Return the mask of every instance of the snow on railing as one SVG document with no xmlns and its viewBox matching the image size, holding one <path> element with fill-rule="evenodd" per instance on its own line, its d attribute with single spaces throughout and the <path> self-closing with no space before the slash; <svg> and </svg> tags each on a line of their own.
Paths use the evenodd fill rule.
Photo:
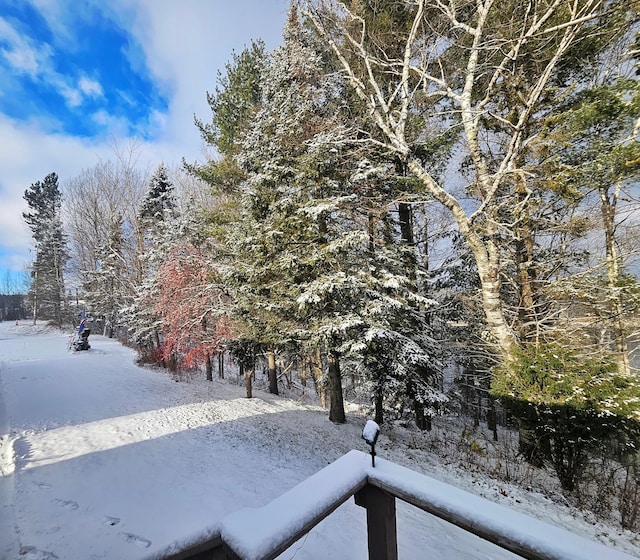
<svg viewBox="0 0 640 560">
<path fill-rule="evenodd" d="M 367 508 L 369 559 L 397 560 L 397 547 L 395 529 L 395 497 L 400 499 L 518 555 L 531 560 L 632 560 L 631 556 L 597 543 L 411 470 L 381 459 L 372 468 L 369 454 L 353 450 L 264 506 L 240 510 L 225 517 L 216 528 L 210 528 L 187 542 L 177 543 L 152 558 L 171 560 L 205 559 L 252 560 L 269 560 L 275 558 L 351 497 L 355 496 L 356 504 Z"/>
</svg>

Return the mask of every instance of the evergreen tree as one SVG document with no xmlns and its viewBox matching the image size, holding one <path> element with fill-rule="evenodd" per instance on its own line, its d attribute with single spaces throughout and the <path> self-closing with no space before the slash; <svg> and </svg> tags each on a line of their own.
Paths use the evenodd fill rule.
<svg viewBox="0 0 640 560">
<path fill-rule="evenodd" d="M 247 176 L 238 163 L 236 157 L 262 99 L 262 74 L 267 63 L 263 42 L 256 41 L 240 53 L 234 53 L 231 61 L 225 65 L 226 73 L 218 73 L 218 83 L 213 93 L 207 93 L 207 100 L 212 112 L 211 121 L 206 123 L 197 118 L 195 122 L 205 143 L 214 151 L 204 164 L 182 162 L 189 173 L 205 182 L 209 187 L 215 203 L 202 214 L 201 233 L 206 239 L 209 263 L 224 277 L 228 300 L 236 302 L 239 275 L 233 262 L 240 256 L 238 246 L 234 244 L 233 239 L 241 229 L 242 199 L 241 185 Z M 226 344 L 244 369 L 248 398 L 252 395 L 251 381 L 256 362 L 256 357 L 263 349 L 249 327 L 242 320 L 242 314 L 236 304 L 233 314 L 235 322 L 234 339 Z M 218 316 L 218 309 L 211 309 L 213 316 Z"/>
<path fill-rule="evenodd" d="M 116 328 L 121 325 L 121 311 L 127 303 L 125 294 L 131 294 L 130 275 L 127 266 L 125 243 L 123 230 L 124 226 L 122 216 L 116 216 L 106 244 L 98 248 L 98 256 L 99 264 L 90 281 L 85 282 L 85 289 L 87 289 L 87 299 L 88 307 L 104 319 L 104 336 L 112 337 Z"/>
<path fill-rule="evenodd" d="M 403 247 L 399 222 L 391 218 L 395 164 L 387 161 L 376 166 L 365 160 L 356 138 L 350 137 L 343 124 L 344 84 L 338 75 L 328 72 L 327 62 L 315 46 L 313 36 L 301 26 L 294 6 L 284 33 L 284 45 L 273 53 L 273 61 L 263 77 L 263 102 L 237 158 L 246 172 L 243 222 L 236 231 L 238 284 L 238 306 L 269 348 L 269 355 L 293 341 L 302 342 L 312 357 L 318 350 L 327 357 L 331 421 L 344 422 L 341 370 L 348 363 L 352 377 L 360 373 L 362 381 L 373 384 L 376 395 L 386 394 L 386 404 L 403 401 L 407 394 L 422 406 L 442 400 L 438 389 L 441 370 L 425 317 L 425 306 L 431 305 L 416 289 L 416 270 L 406 266 L 413 247 Z"/>
<path fill-rule="evenodd" d="M 628 378 L 631 374 L 627 339 L 633 330 L 634 316 L 638 309 L 636 300 L 637 282 L 625 269 L 625 255 L 621 251 L 623 245 L 620 233 L 626 216 L 638 210 L 632 192 L 640 175 L 640 144 L 634 138 L 634 128 L 640 105 L 640 84 L 623 76 L 577 93 L 560 106 L 549 121 L 548 149 L 554 149 L 554 155 L 547 164 L 554 173 L 554 187 L 573 191 L 578 201 L 589 211 L 594 206 L 599 207 L 599 219 L 589 218 L 590 230 L 601 230 L 604 250 L 595 252 L 604 256 L 605 276 L 597 272 L 563 280 L 571 291 L 579 291 L 586 295 L 577 299 L 581 305 L 590 307 L 589 313 L 600 330 L 611 343 L 609 350 L 614 351 L 619 374 Z M 554 291 L 562 300 L 561 285 L 557 285 Z M 594 341 L 598 353 L 602 348 Z M 597 203 L 591 203 L 590 198 L 597 198 Z"/>
<path fill-rule="evenodd" d="M 25 191 L 24 196 L 30 210 L 23 213 L 23 218 L 31 229 L 35 247 L 34 251 L 35 257 L 32 263 L 32 282 L 28 296 L 33 312 L 34 324 L 37 318 L 52 319 L 61 327 L 63 322 L 63 306 L 65 293 L 64 284 L 64 269 L 68 258 L 66 239 L 63 230 L 61 215 L 62 196 L 58 186 L 58 177 L 56 173 L 50 173 L 42 182 L 38 181 Z"/>
<path fill-rule="evenodd" d="M 212 186 L 229 185 L 233 191 L 237 186 L 237 182 L 224 180 L 224 174 L 234 163 L 231 157 L 238 152 L 244 135 L 250 126 L 251 118 L 255 113 L 262 98 L 262 75 L 268 59 L 263 41 L 252 41 L 251 46 L 240 53 L 233 53 L 231 62 L 225 64 L 225 73 L 218 72 L 217 86 L 214 93 L 207 93 L 207 100 L 212 113 L 211 122 L 205 123 L 196 117 L 195 122 L 206 144 L 214 147 L 221 159 L 212 158 L 204 165 L 186 164 L 187 169 L 193 172 Z"/>
<path fill-rule="evenodd" d="M 168 179 L 168 171 L 164 163 L 160 163 L 149 182 L 147 191 L 141 203 L 139 211 L 139 215 L 143 223 L 148 227 L 153 228 L 153 224 L 164 222 L 176 216 L 177 207 L 173 183 Z"/>
<path fill-rule="evenodd" d="M 298 211 L 309 195 L 310 189 L 318 187 L 318 181 L 311 177 L 312 169 L 302 167 L 302 159 L 308 154 L 307 145 L 313 127 L 328 128 L 321 120 L 327 117 L 319 103 L 320 84 L 314 82 L 314 76 L 318 74 L 317 59 L 311 52 L 302 52 L 303 46 L 293 38 L 293 23 L 291 19 L 284 33 L 285 45 L 273 52 L 272 63 L 263 73 L 261 85 L 262 99 L 237 159 L 246 176 L 242 189 L 242 217 L 231 240 L 236 248 L 233 266 L 236 276 L 237 315 L 246 330 L 245 336 L 260 342 L 267 353 L 271 392 L 278 392 L 275 368 L 276 353 L 298 338 L 295 334 L 298 329 L 296 309 L 297 286 L 309 272 L 300 258 L 306 250 L 306 245 L 317 236 L 316 223 Z"/>
<path fill-rule="evenodd" d="M 156 303 L 159 296 L 158 273 L 177 238 L 175 228 L 179 221 L 179 216 L 173 183 L 169 180 L 167 167 L 161 162 L 149 181 L 146 193 L 142 200 L 138 213 L 138 246 L 143 250 L 139 258 L 143 272 L 142 277 L 136 286 L 132 304 L 123 310 L 123 315 L 127 321 L 131 336 L 139 346 L 140 351 L 151 354 L 158 351 L 161 344 L 161 321 L 156 311 Z"/>
</svg>

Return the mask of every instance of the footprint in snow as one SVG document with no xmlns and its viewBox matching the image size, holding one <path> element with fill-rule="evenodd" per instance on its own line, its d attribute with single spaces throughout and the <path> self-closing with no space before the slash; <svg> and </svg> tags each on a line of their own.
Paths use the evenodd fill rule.
<svg viewBox="0 0 640 560">
<path fill-rule="evenodd" d="M 57 499 L 53 501 L 58 504 L 65 509 L 72 510 L 77 510 L 79 506 L 78 503 L 72 500 L 65 500 Z"/>
<path fill-rule="evenodd" d="M 24 437 L 19 437 L 18 439 L 14 440 L 13 445 L 14 454 L 15 458 L 15 463 L 16 469 L 21 469 L 27 464 L 32 452 L 32 446 L 30 442 Z"/>
<path fill-rule="evenodd" d="M 115 517 L 108 516 L 104 516 L 103 521 L 104 524 L 109 526 L 113 526 L 117 525 L 120 521 L 120 519 Z"/>
<path fill-rule="evenodd" d="M 120 537 L 121 536 L 128 542 L 136 545 L 142 548 L 148 548 L 152 543 L 148 540 L 140 536 L 129 533 L 120 533 Z"/>
<path fill-rule="evenodd" d="M 48 483 L 44 482 L 36 482 L 34 483 L 38 488 L 43 489 L 51 489 L 52 487 L 52 485 Z"/>
<path fill-rule="evenodd" d="M 33 546 L 21 546 L 19 553 L 21 558 L 25 560 L 55 560 L 60 558 L 52 552 L 44 551 L 40 550 Z"/>
</svg>

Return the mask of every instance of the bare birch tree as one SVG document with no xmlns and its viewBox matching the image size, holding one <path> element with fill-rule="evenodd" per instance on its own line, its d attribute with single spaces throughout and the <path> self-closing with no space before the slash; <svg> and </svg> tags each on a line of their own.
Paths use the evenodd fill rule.
<svg viewBox="0 0 640 560">
<path fill-rule="evenodd" d="M 358 15 L 356 2 L 305 0 L 302 10 L 338 60 L 342 71 L 368 112 L 373 129 L 356 132 L 361 140 L 372 143 L 400 158 L 429 195 L 448 210 L 472 253 L 480 280 L 483 306 L 489 332 L 499 357 L 508 364 L 514 360 L 519 341 L 502 295 L 501 282 L 504 269 L 501 259 L 500 236 L 511 235 L 523 224 L 501 222 L 501 216 L 518 214 L 514 206 L 527 207 L 529 182 L 536 170 L 527 165 L 527 151 L 537 132 L 536 118 L 562 79 L 565 57 L 599 32 L 600 19 L 613 4 L 604 0 L 531 0 L 524 2 L 417 0 L 400 3 L 414 17 L 407 31 L 400 29 L 404 47 L 403 57 L 392 57 L 369 40 L 366 20 Z M 441 181 L 417 154 L 416 147 L 429 136 L 456 126 L 459 133 L 459 158 L 466 166 L 467 174 L 452 173 Z M 422 120 L 422 127 L 415 127 L 416 115 Z"/>
<path fill-rule="evenodd" d="M 143 277 L 142 266 L 140 257 L 143 249 L 140 239 L 140 228 L 136 211 L 142 197 L 145 181 L 144 173 L 137 169 L 136 146 L 129 146 L 127 150 L 121 150 L 114 146 L 116 161 L 100 161 L 93 167 L 68 180 L 65 185 L 65 223 L 69 238 L 71 259 L 69 270 L 72 281 L 91 310 L 105 320 L 105 334 L 110 334 L 118 319 L 120 309 L 130 303 Z"/>
</svg>

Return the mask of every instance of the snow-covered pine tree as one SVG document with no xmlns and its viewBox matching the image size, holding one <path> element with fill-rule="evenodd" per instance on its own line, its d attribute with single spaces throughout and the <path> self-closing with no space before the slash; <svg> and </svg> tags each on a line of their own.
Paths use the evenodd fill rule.
<svg viewBox="0 0 640 560">
<path fill-rule="evenodd" d="M 387 162 L 372 168 L 371 162 L 363 161 L 358 169 L 341 184 L 350 194 L 346 200 L 334 206 L 326 225 L 326 240 L 309 256 L 317 265 L 318 275 L 302 286 L 298 302 L 313 336 L 333 337 L 339 344 L 339 352 L 344 356 L 345 366 L 368 388 L 375 410 L 376 421 L 382 422 L 386 412 L 400 413 L 413 408 L 420 427 L 428 427 L 427 419 L 446 399 L 441 390 L 442 367 L 439 345 L 435 340 L 427 318 L 435 305 L 434 301 L 421 295 L 417 280 L 420 270 L 416 260 L 407 258 L 414 248 L 402 243 L 397 216 L 388 191 L 394 180 L 395 166 Z M 316 212 L 324 206 L 306 207 L 305 212 Z"/>
<path fill-rule="evenodd" d="M 180 219 L 173 184 L 169 178 L 166 166 L 160 163 L 150 180 L 145 194 L 139 208 L 136 234 L 140 253 L 138 259 L 142 272 L 141 278 L 135 288 L 135 294 L 130 305 L 122 311 L 131 337 L 138 345 L 140 351 L 146 354 L 153 354 L 161 345 L 160 319 L 156 313 L 155 304 L 158 298 L 157 274 L 171 247 L 178 239 L 175 229 Z"/>
<path fill-rule="evenodd" d="M 326 71 L 326 63 L 310 35 L 300 24 L 293 8 L 284 35 L 284 45 L 273 53 L 273 62 L 263 81 L 264 101 L 238 157 L 247 174 L 243 227 L 236 229 L 239 259 L 238 309 L 275 348 L 289 341 L 303 342 L 311 355 L 318 348 L 326 355 L 329 366 L 328 383 L 331 394 L 330 420 L 344 422 L 342 398 L 341 360 L 349 359 L 353 372 L 366 373 L 364 379 L 388 395 L 387 406 L 394 400 L 404 406 L 407 396 L 427 407 L 444 399 L 439 389 L 441 368 L 425 317 L 425 309 L 434 303 L 421 296 L 416 288 L 416 270 L 407 271 L 407 252 L 414 248 L 404 248 L 398 220 L 391 219 L 394 194 L 389 187 L 396 163 L 388 160 L 376 168 L 385 172 L 373 182 L 370 161 L 354 170 L 355 162 L 364 157 L 356 138 L 350 137 L 342 123 L 345 87 L 338 75 Z"/>
<path fill-rule="evenodd" d="M 407 370 L 394 385 L 396 392 L 383 389 L 384 377 L 376 376 L 379 386 L 373 398 L 379 420 L 382 415 L 381 395 L 389 395 L 385 407 L 395 401 L 399 409 L 408 406 L 414 409 L 417 424 L 424 429 L 429 427 L 429 416 L 445 398 L 441 391 L 442 366 L 428 319 L 433 311 L 433 305 L 416 304 L 415 299 L 424 299 L 428 285 L 425 274 L 428 261 L 428 255 L 418 253 L 418 240 L 425 249 L 424 239 L 416 240 L 414 206 L 423 206 L 428 197 L 417 181 L 409 176 L 405 160 L 369 141 L 373 133 L 369 109 L 342 81 L 339 87 L 343 102 L 341 106 L 343 127 L 350 132 L 326 148 L 340 147 L 340 168 L 350 171 L 342 177 L 342 193 L 353 197 L 351 215 L 346 221 L 357 224 L 361 231 L 366 231 L 367 257 L 373 264 L 379 258 L 386 265 L 375 264 L 363 267 L 371 272 L 370 285 L 378 283 L 377 274 L 395 274 L 403 280 L 396 285 L 403 287 L 393 295 L 402 301 L 403 319 L 394 328 L 392 320 L 386 326 L 402 339 L 418 341 L 423 332 L 428 334 L 422 341 L 424 363 Z M 364 45 L 385 51 L 390 58 L 400 60 L 405 55 L 401 34 L 411 26 L 411 13 L 401 4 L 374 5 L 354 2 L 346 4 L 356 9 L 359 21 L 363 21 L 368 33 L 361 36 Z M 441 169 L 455 141 L 453 135 L 436 127 L 431 131 L 425 131 L 413 147 L 415 155 L 436 173 Z M 391 79 L 390 75 L 377 66 L 368 69 L 370 79 Z M 325 71 L 335 71 L 333 57 L 324 51 Z M 411 122 L 410 128 L 420 123 L 419 112 L 402 115 Z M 420 227 L 426 228 L 425 213 Z M 378 362 L 369 360 L 372 368 Z M 425 106 L 431 102 L 425 98 Z"/>
<path fill-rule="evenodd" d="M 98 248 L 99 265 L 85 284 L 88 308 L 104 320 L 103 331 L 104 336 L 113 337 L 115 330 L 122 326 L 121 310 L 131 303 L 130 299 L 132 294 L 131 276 L 126 257 L 126 245 L 124 237 L 124 225 L 122 215 L 117 215 L 114 220 L 106 243 Z"/>
<path fill-rule="evenodd" d="M 233 53 L 232 60 L 225 65 L 225 73 L 219 73 L 215 92 L 207 94 L 207 100 L 212 112 L 211 122 L 206 123 L 197 118 L 195 122 L 203 141 L 212 148 L 212 152 L 205 163 L 183 163 L 186 171 L 206 183 L 213 197 L 213 203 L 203 214 L 202 234 L 206 239 L 208 258 L 223 277 L 229 299 L 234 302 L 239 276 L 233 262 L 238 258 L 238 248 L 232 240 L 242 229 L 242 195 L 240 186 L 245 179 L 245 172 L 238 164 L 236 157 L 262 99 L 262 74 L 267 64 L 267 58 L 262 41 L 255 41 L 240 53 Z M 252 374 L 260 348 L 250 331 L 240 319 L 241 312 L 234 314 L 236 321 L 233 341 L 227 343 L 228 349 L 233 353 L 245 375 L 248 398 L 252 396 Z"/>
<path fill-rule="evenodd" d="M 68 256 L 66 236 L 63 231 L 61 212 L 62 196 L 58 184 L 58 177 L 56 173 L 50 173 L 41 181 L 34 183 L 23 194 L 30 210 L 21 214 L 31 230 L 34 243 L 34 258 L 31 269 L 32 282 L 28 294 L 28 300 L 32 308 L 34 325 L 37 318 L 54 320 L 61 328 L 63 323 L 63 307 L 65 294 L 64 283 L 64 271 Z"/>
<path fill-rule="evenodd" d="M 311 245 L 321 243 L 326 216 L 322 215 L 311 216 L 301 210 L 326 192 L 331 179 L 329 173 L 333 150 L 313 152 L 308 145 L 315 137 L 334 134 L 336 92 L 331 87 L 331 78 L 321 78 L 322 60 L 307 43 L 293 7 L 284 34 L 284 44 L 272 54 L 272 63 L 265 72 L 262 83 L 262 102 L 237 158 L 247 177 L 243 185 L 243 217 L 234 235 L 237 304 L 238 315 L 247 330 L 247 337 L 259 340 L 267 351 L 272 365 L 274 353 L 307 341 L 308 337 L 304 325 L 300 323 L 296 300 L 299 295 L 299 286 L 317 273 L 306 259 Z M 330 418 L 338 422 L 345 421 L 339 380 L 335 385 Z M 272 375 L 271 391 L 278 390 L 273 375 L 275 371 L 270 367 Z M 325 339 L 323 349 L 327 350 L 329 341 Z"/>
<path fill-rule="evenodd" d="M 163 223 L 170 220 L 176 216 L 177 208 L 174 185 L 170 180 L 168 176 L 168 171 L 164 163 L 160 163 L 151 177 L 148 186 L 147 191 L 141 203 L 139 213 L 144 228 L 154 229 L 154 225 Z"/>
</svg>

